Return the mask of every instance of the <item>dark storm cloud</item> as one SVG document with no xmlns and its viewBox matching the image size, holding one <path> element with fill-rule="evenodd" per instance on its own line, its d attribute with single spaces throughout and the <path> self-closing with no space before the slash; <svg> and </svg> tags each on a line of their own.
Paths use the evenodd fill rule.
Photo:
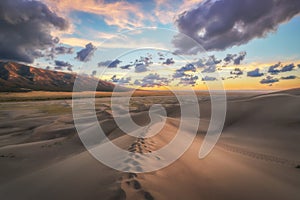
<svg viewBox="0 0 300 200">
<path fill-rule="evenodd" d="M 0 59 L 18 61 L 32 63 L 36 57 L 43 56 L 42 51 L 55 46 L 60 40 L 50 35 L 52 29 L 65 30 L 68 28 L 68 22 L 49 9 L 46 5 L 39 1 L 19 0 L 0 0 Z"/>
<path fill-rule="evenodd" d="M 96 47 L 91 43 L 87 43 L 89 44 L 86 44 L 85 48 L 81 50 L 78 53 L 77 51 L 77 56 L 75 58 L 80 61 L 85 62 L 89 61 L 93 55 L 96 50 Z"/>
<path fill-rule="evenodd" d="M 279 82 L 279 79 L 271 77 L 272 76 L 267 76 L 267 77 L 261 80 L 260 83 L 263 84 L 270 84 L 274 83 Z"/>
<path fill-rule="evenodd" d="M 248 77 L 260 77 L 264 75 L 264 74 L 260 72 L 258 68 L 252 71 L 249 71 L 247 74 Z"/>
<path fill-rule="evenodd" d="M 265 37 L 269 33 L 275 31 L 281 23 L 288 21 L 300 12 L 300 0 L 217 0 L 207 0 L 190 10 L 184 12 L 177 17 L 176 22 L 179 32 L 183 33 L 190 37 L 200 44 L 206 50 L 223 50 L 232 46 L 246 44 L 252 39 Z M 183 34 L 178 34 L 173 39 L 173 43 L 177 50 L 176 52 L 182 54 L 195 54 L 202 50 L 193 42 L 189 42 Z"/>
</svg>

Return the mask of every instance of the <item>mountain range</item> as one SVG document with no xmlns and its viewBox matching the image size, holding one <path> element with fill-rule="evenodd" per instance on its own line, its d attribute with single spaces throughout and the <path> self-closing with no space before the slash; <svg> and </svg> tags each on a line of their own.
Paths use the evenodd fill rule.
<svg viewBox="0 0 300 200">
<path fill-rule="evenodd" d="M 6 62 L 0 61 L 0 92 L 15 92 L 38 91 L 60 91 L 69 92 L 73 91 L 73 86 L 77 77 L 78 87 L 79 91 L 93 91 L 95 90 L 94 86 L 97 85 L 96 91 L 113 91 L 115 85 L 111 83 L 104 81 L 98 79 L 94 77 L 86 75 L 78 75 L 74 73 L 68 73 L 37 68 L 26 65 L 13 62 Z"/>
</svg>

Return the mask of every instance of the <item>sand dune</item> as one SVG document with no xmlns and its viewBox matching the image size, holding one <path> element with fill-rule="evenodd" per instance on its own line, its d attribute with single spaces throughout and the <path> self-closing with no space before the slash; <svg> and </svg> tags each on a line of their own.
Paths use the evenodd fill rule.
<svg viewBox="0 0 300 200">
<path fill-rule="evenodd" d="M 158 199 L 189 199 L 193 200 L 206 199 L 300 199 L 299 187 L 300 183 L 300 171 L 297 167 L 300 163 L 300 115 L 300 98 L 298 90 L 262 95 L 253 97 L 234 95 L 229 96 L 227 117 L 222 135 L 214 150 L 204 159 L 198 159 L 198 155 L 210 118 L 210 103 L 207 97 L 199 95 L 199 103 L 201 111 L 201 120 L 197 136 L 189 149 L 175 162 L 166 168 L 150 173 L 125 173 L 114 170 L 100 163 L 85 150 L 77 135 L 75 130 L 69 101 L 28 102 L 24 103 L 2 103 L 0 110 L 0 195 L 3 199 L 127 199 L 147 200 Z M 149 121 L 147 111 L 152 103 L 162 103 L 166 109 L 168 118 L 161 132 L 153 137 L 139 139 L 124 134 L 116 125 L 111 114 L 109 98 L 98 99 L 96 103 L 97 117 L 104 129 L 105 133 L 116 145 L 132 153 L 139 152 L 140 156 L 133 154 L 130 158 L 120 159 L 124 171 L 141 171 L 155 161 L 164 160 L 162 156 L 153 156 L 147 157 L 147 153 L 154 152 L 167 144 L 174 138 L 180 119 L 180 107 L 174 97 L 138 97 L 132 98 L 130 110 L 134 121 L 140 125 L 147 125 Z"/>
</svg>

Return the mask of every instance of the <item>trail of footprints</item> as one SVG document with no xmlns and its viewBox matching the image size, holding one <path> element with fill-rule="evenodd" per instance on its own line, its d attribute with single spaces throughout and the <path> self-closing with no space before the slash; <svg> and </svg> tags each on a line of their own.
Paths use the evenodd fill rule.
<svg viewBox="0 0 300 200">
<path fill-rule="evenodd" d="M 147 191 L 144 189 L 139 181 L 139 178 L 137 174 L 133 173 L 126 173 L 120 178 L 121 184 L 121 186 L 124 192 L 125 192 L 126 199 L 131 199 L 132 196 L 134 198 L 132 199 L 136 199 L 143 200 L 141 199 L 148 200 L 154 200 L 154 198 L 151 193 Z M 126 194 L 126 192 L 130 192 L 129 191 L 133 192 L 130 195 Z"/>
<path fill-rule="evenodd" d="M 256 159 L 279 164 L 283 165 L 290 166 L 297 168 L 300 168 L 300 165 L 296 165 L 300 162 L 299 161 L 291 160 L 275 156 L 263 154 L 261 153 L 252 152 L 239 147 L 237 147 L 222 143 L 219 143 L 219 146 L 224 149 L 228 151 L 240 154 Z"/>
<path fill-rule="evenodd" d="M 143 167 L 142 169 L 143 163 L 146 160 L 144 159 L 152 157 L 154 159 L 158 160 L 162 159 L 158 156 L 154 155 L 149 155 L 150 152 L 151 154 L 153 150 L 154 152 L 155 143 L 153 140 L 141 138 L 138 138 L 134 143 L 129 146 L 127 150 L 130 152 L 129 156 L 131 157 L 129 158 L 128 158 L 123 161 L 124 165 L 123 171 L 130 171 L 143 172 Z"/>
<path fill-rule="evenodd" d="M 128 151 L 131 152 L 130 156 L 131 157 L 125 160 L 124 161 L 125 166 L 123 170 L 124 171 L 133 171 L 142 172 L 143 170 L 142 166 L 144 158 L 142 157 L 147 153 L 151 153 L 154 149 L 155 142 L 154 141 L 150 139 L 138 138 L 135 142 L 128 147 Z M 141 184 L 139 180 L 139 175 L 135 173 L 124 173 L 124 174 L 120 179 L 121 186 L 126 195 L 126 199 L 131 199 L 131 198 L 135 199 L 154 200 L 154 198 L 152 194 L 144 189 Z M 161 159 L 157 156 L 154 158 L 158 160 Z M 131 191 L 130 195 L 129 191 Z M 128 194 L 125 193 L 128 192 Z M 135 154 L 138 153 L 140 154 Z"/>
</svg>

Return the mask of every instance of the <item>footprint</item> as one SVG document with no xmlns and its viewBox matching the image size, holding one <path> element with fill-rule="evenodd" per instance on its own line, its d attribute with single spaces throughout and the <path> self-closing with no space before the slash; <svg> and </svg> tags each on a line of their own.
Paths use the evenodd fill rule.
<svg viewBox="0 0 300 200">
<path fill-rule="evenodd" d="M 129 179 L 137 178 L 137 174 L 133 173 L 129 173 L 128 176 Z"/>
<path fill-rule="evenodd" d="M 12 154 L 7 154 L 9 155 L 0 155 L 1 158 L 15 158 L 16 156 Z"/>
<path fill-rule="evenodd" d="M 148 192 L 144 192 L 144 196 L 145 200 L 154 200 L 154 197 Z"/>
<path fill-rule="evenodd" d="M 137 189 L 141 189 L 141 185 L 137 180 L 133 180 L 133 185 L 134 189 L 139 190 Z"/>
<path fill-rule="evenodd" d="M 126 200 L 126 194 L 124 190 L 122 189 L 118 189 L 120 190 L 116 191 L 116 195 L 111 199 L 122 200 Z"/>
</svg>

